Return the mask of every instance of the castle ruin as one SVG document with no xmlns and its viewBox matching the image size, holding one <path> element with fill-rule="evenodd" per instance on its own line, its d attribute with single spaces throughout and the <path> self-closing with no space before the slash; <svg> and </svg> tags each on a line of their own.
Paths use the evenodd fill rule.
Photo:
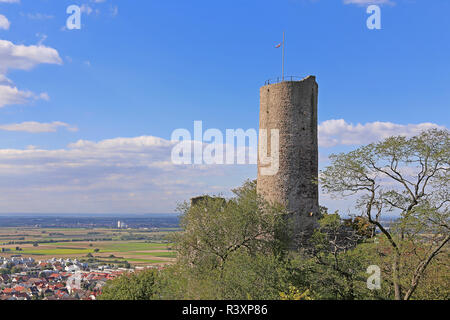
<svg viewBox="0 0 450 320">
<path fill-rule="evenodd" d="M 270 129 L 279 129 L 279 168 L 277 173 L 273 175 L 263 175 L 260 170 L 266 165 L 262 164 L 258 151 L 258 166 L 257 191 L 266 200 L 272 203 L 278 203 L 286 207 L 292 218 L 293 243 L 295 247 L 302 235 L 311 231 L 316 222 L 319 211 L 317 177 L 318 179 L 318 124 L 317 115 L 318 93 L 318 85 L 314 76 L 309 76 L 299 81 L 284 81 L 272 84 L 267 84 L 260 88 L 260 129 L 272 130 Z M 270 139 L 267 139 L 267 150 L 269 155 L 271 151 Z M 260 138 L 258 149 L 262 148 Z"/>
</svg>

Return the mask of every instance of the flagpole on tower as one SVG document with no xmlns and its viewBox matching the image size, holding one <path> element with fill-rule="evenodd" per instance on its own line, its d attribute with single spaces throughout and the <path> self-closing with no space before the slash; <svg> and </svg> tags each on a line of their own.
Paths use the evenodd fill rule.
<svg viewBox="0 0 450 320">
<path fill-rule="evenodd" d="M 284 58 L 285 42 L 285 33 L 283 30 L 283 35 L 282 52 L 282 81 L 284 81 Z"/>
</svg>

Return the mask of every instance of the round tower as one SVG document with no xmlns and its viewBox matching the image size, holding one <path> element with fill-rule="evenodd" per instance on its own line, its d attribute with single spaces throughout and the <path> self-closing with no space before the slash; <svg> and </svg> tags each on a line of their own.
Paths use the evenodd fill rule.
<svg viewBox="0 0 450 320">
<path fill-rule="evenodd" d="M 278 83 L 266 85 L 260 88 L 260 130 L 267 130 L 267 147 L 261 145 L 264 139 L 259 139 L 257 190 L 267 201 L 284 205 L 292 215 L 293 231 L 293 241 L 300 240 L 301 236 L 309 233 L 315 224 L 319 212 L 318 195 L 318 136 L 317 119 L 318 85 L 314 76 L 309 76 L 299 81 L 283 81 Z M 270 156 L 273 146 L 270 138 L 272 129 L 278 129 L 279 135 L 279 163 L 278 170 L 269 175 L 264 169 L 267 165 L 261 158 L 261 149 Z"/>
</svg>

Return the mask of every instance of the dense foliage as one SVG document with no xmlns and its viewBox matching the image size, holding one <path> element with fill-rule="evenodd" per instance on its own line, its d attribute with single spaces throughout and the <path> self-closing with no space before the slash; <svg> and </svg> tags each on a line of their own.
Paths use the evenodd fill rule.
<svg viewBox="0 0 450 320">
<path fill-rule="evenodd" d="M 154 298 L 158 292 L 156 280 L 158 276 L 157 271 L 148 268 L 147 270 L 133 274 L 125 274 L 116 279 L 107 283 L 107 284 L 102 290 L 102 294 L 98 297 L 102 300 L 149 300 Z"/>
</svg>

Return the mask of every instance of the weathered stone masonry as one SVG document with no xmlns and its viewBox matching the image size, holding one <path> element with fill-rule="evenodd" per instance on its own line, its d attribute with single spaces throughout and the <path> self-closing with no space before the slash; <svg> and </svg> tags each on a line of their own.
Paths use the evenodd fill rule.
<svg viewBox="0 0 450 320">
<path fill-rule="evenodd" d="M 267 201 L 279 203 L 286 206 L 293 216 L 294 240 L 300 236 L 302 232 L 311 229 L 315 222 L 319 211 L 318 198 L 318 186 L 316 182 L 318 175 L 318 153 L 317 120 L 318 86 L 314 76 L 309 76 L 300 81 L 287 81 L 266 85 L 260 88 L 260 129 L 268 129 L 270 137 L 270 129 L 279 129 L 280 137 L 279 145 L 280 163 L 278 173 L 272 176 L 260 174 L 261 165 L 258 157 L 258 171 L 257 190 Z M 268 154 L 270 154 L 270 138 L 268 138 Z"/>
</svg>

